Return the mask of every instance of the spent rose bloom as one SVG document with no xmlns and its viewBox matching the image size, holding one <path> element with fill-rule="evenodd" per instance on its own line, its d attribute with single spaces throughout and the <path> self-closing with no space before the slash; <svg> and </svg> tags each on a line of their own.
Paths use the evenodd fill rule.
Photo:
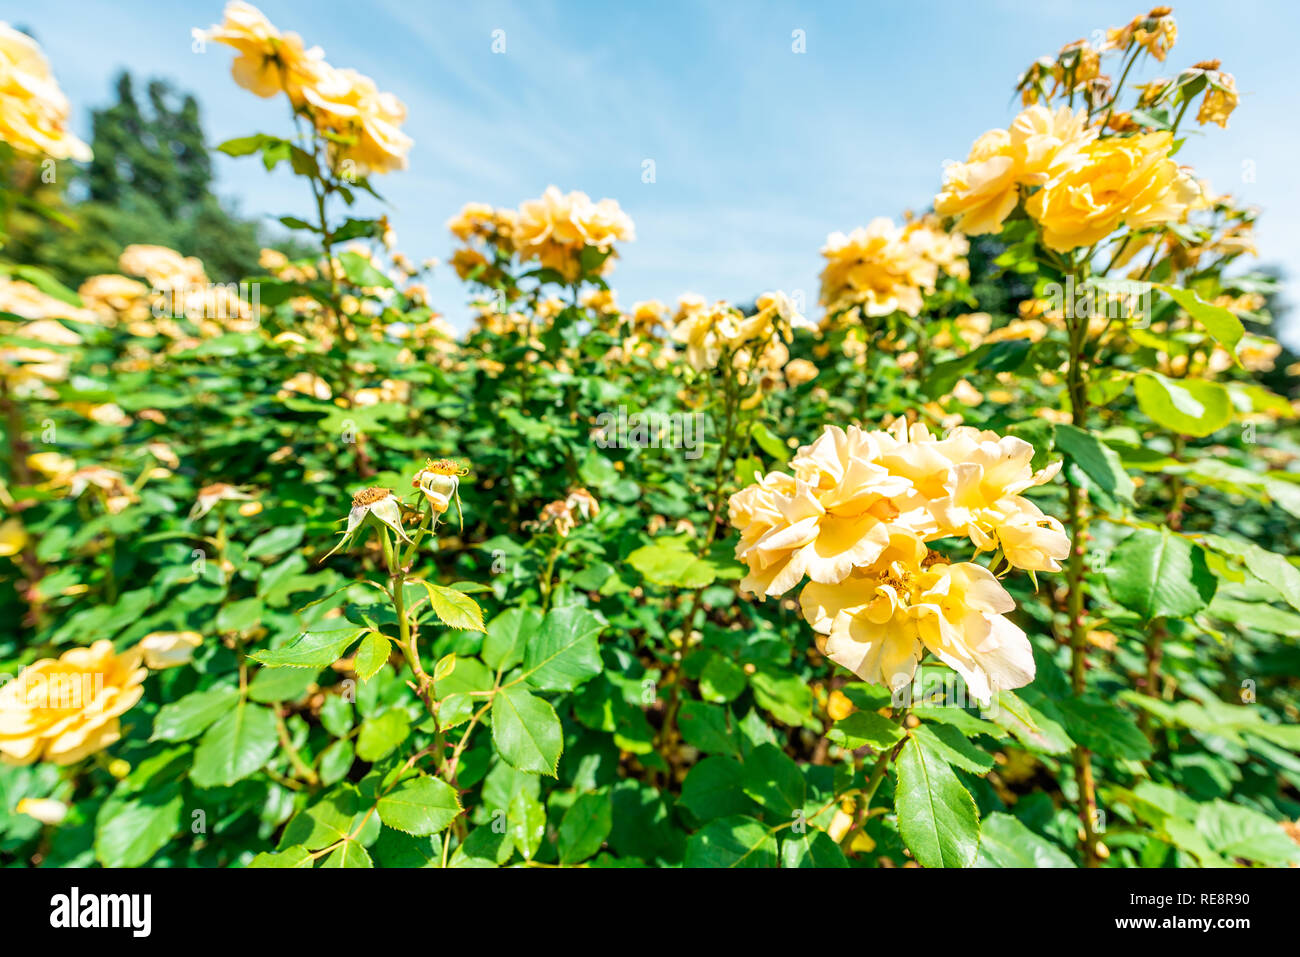
<svg viewBox="0 0 1300 957">
<path fill-rule="evenodd" d="M 89 647 L 73 648 L 56 659 L 41 659 L 28 666 L 12 681 L 0 688 L 0 760 L 10 764 L 28 764 L 41 760 L 67 765 L 107 747 L 120 738 L 120 716 L 138 702 L 143 693 L 142 683 L 149 672 L 141 666 L 142 651 L 134 649 L 117 655 L 110 640 L 99 640 Z"/>
<path fill-rule="evenodd" d="M 462 466 L 449 460 L 444 459 L 436 461 L 427 460 L 424 468 L 417 472 L 412 483 L 424 496 L 429 503 L 434 515 L 439 516 L 448 511 L 451 502 L 458 494 L 460 477 L 464 475 L 468 470 Z"/>
</svg>

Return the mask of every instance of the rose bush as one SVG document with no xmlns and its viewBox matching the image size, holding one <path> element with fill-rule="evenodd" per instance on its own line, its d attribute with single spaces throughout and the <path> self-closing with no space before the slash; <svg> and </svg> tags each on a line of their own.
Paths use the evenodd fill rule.
<svg viewBox="0 0 1300 957">
<path fill-rule="evenodd" d="M 137 866 L 1279 866 L 1300 862 L 1300 744 L 1297 381 L 1267 334 L 1270 279 L 1248 269 L 1255 213 L 1195 177 L 1185 123 L 1228 127 L 1236 83 L 1215 61 L 1139 87 L 1125 82 L 1137 60 L 1171 58 L 1178 30 L 1167 7 L 1033 63 L 1018 82 L 1024 110 L 937 177 L 933 213 L 841 225 L 827 237 L 818 306 L 773 290 L 746 302 L 617 302 L 616 261 L 634 255 L 635 225 L 615 200 L 552 188 L 509 209 L 471 202 L 448 223 L 451 268 L 464 281 L 476 318 L 458 335 L 428 299 L 429 264 L 410 263 L 385 220 L 357 215 L 354 204 L 413 150 L 400 101 L 237 1 L 202 38 L 233 49 L 232 78 L 257 97 L 285 98 L 285 128 L 229 140 L 219 150 L 293 170 L 316 216 L 283 220 L 317 248 L 307 256 L 264 250 L 261 274 L 243 285 L 212 283 L 202 262 L 156 245 L 122 249 L 118 269 L 70 289 L 31 265 L 0 258 L 1 612 L 13 624 L 0 638 L 0 857 L 6 864 Z M 85 160 L 88 149 L 66 131 L 68 107 L 35 43 L 0 25 L 0 167 L 7 209 L 23 198 L 41 159 Z M 982 313 L 976 293 L 994 280 L 1022 292 Z"/>
</svg>

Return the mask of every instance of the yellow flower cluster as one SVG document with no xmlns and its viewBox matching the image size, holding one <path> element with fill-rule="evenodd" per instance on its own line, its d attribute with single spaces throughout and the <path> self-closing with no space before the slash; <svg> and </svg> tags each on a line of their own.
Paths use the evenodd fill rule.
<svg viewBox="0 0 1300 957">
<path fill-rule="evenodd" d="M 909 680 L 926 649 L 959 673 L 980 701 L 996 690 L 1018 687 L 1033 679 L 1033 662 L 1026 636 L 1003 615 L 1015 606 L 995 576 L 984 566 L 971 562 L 952 564 L 927 548 L 927 543 L 954 536 L 968 537 L 979 551 L 998 550 L 1008 566 L 1034 571 L 1057 571 L 1070 545 L 1060 521 L 1046 515 L 1021 493 L 1049 481 L 1060 465 L 1032 471 L 1033 447 L 1019 439 L 963 426 L 939 439 L 923 425 L 897 421 L 887 432 L 830 426 L 791 460 L 791 473 L 773 472 L 730 498 L 730 522 L 741 533 L 735 556 L 749 567 L 740 588 L 760 597 L 781 595 L 810 578 L 800 595 L 802 611 L 827 655 L 865 680 L 896 688 Z"/>
<path fill-rule="evenodd" d="M 763 294 L 756 301 L 756 311 L 748 317 L 738 308 L 724 301 L 708 304 L 700 296 L 681 296 L 673 324 L 673 339 L 685 346 L 687 364 L 698 371 L 714 370 L 725 356 L 738 368 L 780 366 L 789 358 L 782 339 L 789 339 L 795 328 L 813 328 L 784 293 L 777 291 Z"/>
<path fill-rule="evenodd" d="M 197 37 L 230 46 L 238 53 L 231 70 L 237 84 L 260 97 L 269 98 L 283 91 L 296 111 L 308 117 L 320 135 L 329 141 L 333 171 L 363 176 L 405 168 L 412 140 L 399 129 L 406 116 L 406 108 L 393 94 L 379 91 L 373 80 L 353 70 L 336 68 L 325 62 L 320 48 L 304 49 L 303 41 L 296 33 L 282 33 L 255 7 L 241 0 L 234 0 L 225 7 L 223 23 L 205 31 L 194 31 Z"/>
<path fill-rule="evenodd" d="M 48 62 L 34 39 L 0 21 L 0 139 L 20 152 L 64 160 L 88 161 L 93 157 L 90 148 L 68 130 L 69 104 L 50 71 Z"/>
<path fill-rule="evenodd" d="M 1028 189 L 1039 187 L 1025 202 L 1026 211 L 1042 226 L 1045 245 L 1061 252 L 1098 242 L 1123 224 L 1133 229 L 1182 220 L 1200 195 L 1194 179 L 1170 158 L 1174 140 L 1168 132 L 1098 139 L 1095 127 L 1089 127 L 1086 112 L 1062 107 L 1054 113 L 1038 104 L 1023 111 L 1007 130 L 991 130 L 976 141 L 966 162 L 952 165 L 945 172 L 943 187 L 934 202 L 939 215 L 958 217 L 958 227 L 971 235 L 997 232 Z"/>
<path fill-rule="evenodd" d="M 963 235 L 944 232 L 934 217 L 912 220 L 900 229 L 888 218 L 880 217 L 846 235 L 840 231 L 830 234 L 821 252 L 827 262 L 821 274 L 820 300 L 829 316 L 884 316 L 899 311 L 915 317 L 922 310 L 925 294 L 934 290 L 940 270 L 960 278 L 969 276 L 965 257 L 969 247 Z"/>
<path fill-rule="evenodd" d="M 554 186 L 549 186 L 541 197 L 523 202 L 516 215 L 513 240 L 523 261 L 536 260 L 545 268 L 555 269 L 567 282 L 575 282 L 583 274 L 582 253 L 589 247 L 609 255 L 595 271 L 602 274 L 610 268 L 616 242 L 629 242 L 635 239 L 634 223 L 615 200 L 606 198 L 594 203 L 585 193 L 575 191 L 564 195 Z"/>
<path fill-rule="evenodd" d="M 141 665 L 143 650 L 136 648 L 118 655 L 109 640 L 101 640 L 88 647 L 69 650 L 57 659 L 42 659 L 25 668 L 14 680 L 0 688 L 0 757 L 5 763 L 22 765 L 44 760 L 65 766 L 112 745 L 120 737 L 119 717 L 142 697 L 142 683 L 148 673 Z"/>
</svg>

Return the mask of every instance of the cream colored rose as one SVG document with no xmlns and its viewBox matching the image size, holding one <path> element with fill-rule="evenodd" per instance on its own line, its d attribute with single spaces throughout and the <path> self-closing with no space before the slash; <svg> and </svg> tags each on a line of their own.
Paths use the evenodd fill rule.
<svg viewBox="0 0 1300 957">
<path fill-rule="evenodd" d="M 143 655 L 145 664 L 149 669 L 158 670 L 187 665 L 192 661 L 195 651 L 202 645 L 203 637 L 196 632 L 187 631 L 183 632 L 152 632 L 140 640 L 139 648 Z"/>
</svg>

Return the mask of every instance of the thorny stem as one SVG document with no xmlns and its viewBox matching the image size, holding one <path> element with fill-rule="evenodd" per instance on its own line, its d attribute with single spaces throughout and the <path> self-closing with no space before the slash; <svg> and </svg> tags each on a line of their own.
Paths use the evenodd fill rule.
<svg viewBox="0 0 1300 957">
<path fill-rule="evenodd" d="M 870 804 L 885 776 L 889 764 L 898 753 L 905 740 L 883 750 L 878 757 L 867 781 L 857 799 L 853 824 L 840 842 L 841 848 L 847 852 L 870 815 Z M 895 723 L 901 727 L 905 725 L 908 708 L 901 708 L 895 718 Z"/>
<path fill-rule="evenodd" d="M 277 704 L 274 709 L 280 743 L 287 754 L 298 776 L 314 787 L 318 782 L 318 777 L 313 769 L 305 763 L 297 750 L 293 745 L 287 724 L 280 710 L 281 705 Z"/>
<path fill-rule="evenodd" d="M 1088 516 L 1082 490 L 1067 477 L 1067 500 L 1068 520 L 1071 536 L 1071 550 L 1067 571 L 1068 600 L 1067 605 L 1069 643 L 1071 651 L 1071 688 L 1076 697 L 1085 692 L 1087 631 L 1084 607 L 1084 561 L 1087 537 Z M 1086 430 L 1087 414 L 1086 371 L 1083 350 L 1088 324 L 1087 317 L 1074 316 L 1074 309 L 1066 309 L 1066 319 L 1069 336 L 1069 359 L 1067 382 L 1073 426 Z M 1073 761 L 1079 793 L 1078 810 L 1083 832 L 1082 848 L 1086 866 L 1098 867 L 1097 838 L 1094 828 L 1096 797 L 1090 752 L 1077 743 L 1073 750 Z M 1076 269 L 1076 284 L 1085 278 Z"/>
</svg>

